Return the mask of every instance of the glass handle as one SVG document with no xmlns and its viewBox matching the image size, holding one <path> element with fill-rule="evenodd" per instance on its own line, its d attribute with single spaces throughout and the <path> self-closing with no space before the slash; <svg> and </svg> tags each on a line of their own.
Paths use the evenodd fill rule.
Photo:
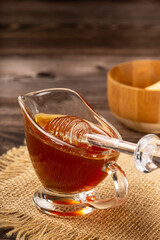
<svg viewBox="0 0 160 240">
<path fill-rule="evenodd" d="M 108 173 L 108 174 L 112 179 L 114 183 L 116 193 L 114 197 L 106 199 L 104 199 L 96 198 L 94 194 L 92 195 L 85 196 L 84 200 L 82 197 L 81 202 L 90 207 L 92 207 L 98 209 L 104 209 L 117 206 L 123 203 L 126 199 L 128 192 L 128 182 L 126 178 L 126 176 L 123 170 L 114 162 L 110 162 L 110 163 L 104 165 L 103 170 L 104 171 Z"/>
</svg>

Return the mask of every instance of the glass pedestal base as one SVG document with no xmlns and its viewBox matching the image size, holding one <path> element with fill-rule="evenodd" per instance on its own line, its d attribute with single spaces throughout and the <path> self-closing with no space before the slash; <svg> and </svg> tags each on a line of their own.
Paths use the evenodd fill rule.
<svg viewBox="0 0 160 240">
<path fill-rule="evenodd" d="M 85 199 L 85 195 L 87 196 L 91 194 L 93 197 L 93 191 L 85 192 L 77 194 L 70 194 L 72 195 L 64 194 L 60 194 L 55 192 L 51 192 L 43 188 L 42 188 L 35 192 L 33 196 L 33 201 L 37 208 L 43 212 L 50 215 L 63 216 L 78 216 L 90 213 L 94 210 L 94 208 L 85 206 L 82 202 L 81 204 L 81 199 Z"/>
</svg>

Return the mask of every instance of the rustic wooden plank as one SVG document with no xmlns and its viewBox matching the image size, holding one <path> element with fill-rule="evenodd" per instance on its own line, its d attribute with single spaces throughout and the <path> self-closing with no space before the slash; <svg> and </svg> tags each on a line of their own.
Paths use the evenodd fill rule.
<svg viewBox="0 0 160 240">
<path fill-rule="evenodd" d="M 63 50 L 66 52 L 91 52 L 96 48 L 97 52 L 114 52 L 122 50 L 130 49 L 131 52 L 143 53 L 150 51 L 150 54 L 152 51 L 160 53 L 160 48 L 159 40 L 160 34 L 160 17 L 159 12 L 160 2 L 154 2 L 136 1 L 131 3 L 125 2 L 121 3 L 117 2 L 99 1 L 90 2 L 86 1 L 80 2 L 56 2 L 50 1 L 46 3 L 45 1 L 18 1 L 17 4 L 7 4 L 11 1 L 3 1 L 1 2 L 0 15 L 0 27 L 1 33 L 0 50 L 1 54 L 8 53 L 35 53 L 63 52 Z"/>
<path fill-rule="evenodd" d="M 129 20 L 131 22 L 142 23 L 146 21 L 153 22 L 159 19 L 159 8 L 160 4 L 159 1 L 147 1 L 143 0 L 137 1 L 124 2 L 120 1 L 72 1 L 48 1 L 46 4 L 46 1 L 13 1 L 5 0 L 1 0 L 1 9 L 0 7 L 1 16 L 0 17 L 1 23 L 13 22 L 15 20 L 20 23 L 24 22 L 25 23 L 42 23 L 44 24 L 49 23 L 48 19 L 55 19 L 55 23 L 62 22 L 66 24 L 69 23 L 89 23 L 94 22 L 98 25 L 99 24 L 105 24 L 104 20 L 109 19 L 113 22 L 119 22 L 116 20 L 120 19 L 127 24 L 126 20 Z M 46 21 L 43 20 L 46 19 Z"/>
<path fill-rule="evenodd" d="M 106 79 L 107 71 L 117 64 L 127 61 L 142 59 L 143 57 L 135 56 L 126 56 L 88 55 L 56 55 L 54 56 L 50 56 L 36 57 L 28 56 L 27 58 L 18 56 L 2 57 L 0 59 L 0 79 L 1 83 L 0 94 L 1 97 L 7 96 L 11 98 L 30 91 L 39 89 L 47 87 L 64 87 L 68 88 L 73 87 L 75 88 L 73 89 L 83 91 L 80 93 L 87 95 L 84 91 L 90 91 L 91 96 L 97 89 L 97 83 L 101 91 L 105 92 L 106 86 Z M 85 86 L 88 84 L 91 84 L 91 88 L 86 90 Z M 159 57 L 154 57 L 155 59 L 159 59 Z M 103 95 L 98 94 L 100 98 Z M 144 57 L 149 59 L 149 56 Z"/>
<path fill-rule="evenodd" d="M 97 29 L 86 29 L 70 28 L 66 29 L 62 28 L 56 31 L 56 30 L 50 32 L 46 31 L 38 32 L 34 31 L 28 33 L 28 32 L 19 31 L 15 32 L 3 32 L 2 37 L 0 44 L 0 49 L 6 46 L 10 46 L 10 48 L 19 47 L 27 47 L 28 45 L 32 45 L 32 47 L 51 48 L 61 47 L 64 48 L 70 47 L 74 48 L 78 48 L 78 47 L 82 48 L 90 45 L 90 47 L 112 48 L 114 47 L 119 48 L 124 45 L 125 42 L 128 42 L 127 48 L 140 48 L 143 46 L 151 48 L 160 47 L 158 40 L 160 37 L 160 31 L 155 31 L 155 28 L 149 29 L 147 26 L 142 29 L 132 30 L 128 33 L 128 29 L 122 29 L 112 30 L 109 28 L 95 30 Z M 157 46 L 152 46 L 154 42 Z"/>
<path fill-rule="evenodd" d="M 121 55 L 132 56 L 130 55 L 137 56 L 141 56 L 144 58 L 148 57 L 151 58 L 156 58 L 160 56 L 160 49 L 156 48 L 147 48 L 146 46 L 143 48 L 129 48 L 125 46 L 124 46 L 120 48 L 110 48 L 104 47 L 106 48 L 98 47 L 94 47 L 89 46 L 89 47 L 86 46 L 82 48 L 78 47 L 69 47 L 65 48 L 61 47 L 52 48 L 42 47 L 36 47 L 36 48 L 31 46 L 24 48 L 25 47 L 18 48 L 20 47 L 14 47 L 14 48 L 7 46 L 3 46 L 3 48 L 0 48 L 0 56 L 13 56 L 17 55 L 22 56 L 40 56 L 45 55 L 52 56 L 56 54 L 61 54 L 65 55 L 72 54 L 76 55 L 79 54 L 84 54 L 92 55 L 96 54 L 99 55 L 103 54 L 110 55 L 114 55 L 116 56 Z"/>
</svg>

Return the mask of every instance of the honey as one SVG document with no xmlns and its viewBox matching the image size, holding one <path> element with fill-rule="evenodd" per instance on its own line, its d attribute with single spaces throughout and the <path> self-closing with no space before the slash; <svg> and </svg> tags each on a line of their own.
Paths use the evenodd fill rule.
<svg viewBox="0 0 160 240">
<path fill-rule="evenodd" d="M 30 120 L 26 118 L 26 139 L 28 148 L 33 165 L 36 172 L 40 180 L 45 188 L 51 191 L 55 191 L 61 193 L 76 193 L 90 190 L 100 183 L 108 174 L 103 170 L 103 165 L 109 161 L 116 161 L 118 156 L 118 152 L 117 154 L 113 151 L 114 154 L 106 155 L 104 149 L 97 147 L 89 146 L 86 144 L 81 143 L 77 146 L 72 146 L 65 142 L 58 139 L 50 134 L 44 134 L 33 125 Z M 61 116 L 55 115 L 39 114 L 35 116 L 35 122 L 46 132 L 47 127 L 51 120 Z M 107 135 L 105 131 L 90 123 L 93 133 L 97 133 Z"/>
</svg>

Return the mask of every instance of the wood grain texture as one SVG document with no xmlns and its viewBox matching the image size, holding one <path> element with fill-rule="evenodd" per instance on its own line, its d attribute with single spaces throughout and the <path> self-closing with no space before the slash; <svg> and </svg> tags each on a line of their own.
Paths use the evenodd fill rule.
<svg viewBox="0 0 160 240">
<path fill-rule="evenodd" d="M 144 54 L 148 53 L 152 53 L 156 54 L 160 53 L 160 46 L 159 42 L 160 34 L 160 16 L 159 12 L 160 6 L 160 1 L 73 1 L 25 1 L 12 1 L 1 0 L 0 15 L 0 29 L 1 33 L 0 50 L 1 54 L 22 54 L 22 52 L 26 54 L 52 54 L 56 52 L 60 53 L 90 53 L 97 52 L 104 53 L 111 52 L 116 54 L 117 52 L 124 53 L 122 52 L 131 53 L 140 52 Z"/>
<path fill-rule="evenodd" d="M 146 60 L 142 60 L 140 61 L 133 61 L 125 63 L 120 64 L 109 71 L 108 76 L 108 101 L 110 108 L 114 114 L 123 123 L 127 126 L 136 130 L 148 133 L 160 133 L 160 111 L 159 113 L 160 105 L 160 91 L 156 91 L 152 90 L 149 91 L 145 88 L 159 81 L 160 77 L 160 61 Z M 112 97 L 116 95 L 116 98 Z"/>
</svg>

